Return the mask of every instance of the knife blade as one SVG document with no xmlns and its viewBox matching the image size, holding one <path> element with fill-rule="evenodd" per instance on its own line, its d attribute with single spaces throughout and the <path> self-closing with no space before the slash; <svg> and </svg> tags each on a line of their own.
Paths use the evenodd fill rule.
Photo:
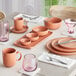
<svg viewBox="0 0 76 76">
<path fill-rule="evenodd" d="M 72 40 L 70 40 L 62 42 L 59 43 L 59 42 L 56 44 L 64 44 L 76 41 L 76 39 Z"/>
</svg>

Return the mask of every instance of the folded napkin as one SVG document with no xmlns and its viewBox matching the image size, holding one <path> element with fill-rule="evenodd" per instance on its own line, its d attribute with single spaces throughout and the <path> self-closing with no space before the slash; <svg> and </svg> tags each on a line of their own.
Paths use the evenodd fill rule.
<svg viewBox="0 0 76 76">
<path fill-rule="evenodd" d="M 40 70 L 40 68 L 37 68 L 35 71 L 31 72 L 24 71 L 21 67 L 19 70 L 20 73 L 30 76 L 35 76 Z"/>
<path fill-rule="evenodd" d="M 46 17 L 38 16 L 34 16 L 23 14 L 18 14 L 18 15 L 14 17 L 14 19 L 19 17 L 23 17 L 25 19 L 30 22 L 37 22 L 35 23 L 42 22 L 45 18 Z"/>
<path fill-rule="evenodd" d="M 76 63 L 76 60 L 65 57 L 53 54 L 44 53 L 37 59 L 40 61 L 53 64 L 56 65 L 69 69 Z M 47 56 L 53 59 L 52 60 L 52 61 L 47 59 Z M 64 65 L 64 63 L 65 63 L 65 64 Z"/>
</svg>

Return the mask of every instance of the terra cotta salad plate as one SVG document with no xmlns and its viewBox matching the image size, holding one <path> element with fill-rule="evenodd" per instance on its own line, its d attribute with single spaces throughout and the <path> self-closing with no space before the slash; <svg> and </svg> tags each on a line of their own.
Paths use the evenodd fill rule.
<svg viewBox="0 0 76 76">
<path fill-rule="evenodd" d="M 64 48 L 70 49 L 74 50 L 72 49 L 76 50 L 76 41 L 73 41 L 71 40 L 75 40 L 76 38 L 63 38 L 65 39 L 61 39 L 58 41 L 59 45 L 60 46 Z M 67 41 L 71 41 L 72 42 L 67 42 Z M 59 44 L 62 43 L 64 44 Z M 63 43 L 64 42 L 66 43 Z"/>
</svg>

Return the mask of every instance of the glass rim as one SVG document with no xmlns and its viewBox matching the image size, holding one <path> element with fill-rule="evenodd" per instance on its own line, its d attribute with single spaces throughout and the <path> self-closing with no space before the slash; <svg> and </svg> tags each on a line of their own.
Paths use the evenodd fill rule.
<svg viewBox="0 0 76 76">
<path fill-rule="evenodd" d="M 28 54 L 24 55 L 24 57 L 25 59 L 25 56 L 30 55 L 32 55 L 35 59 L 36 57 L 36 55 L 32 54 Z"/>
</svg>

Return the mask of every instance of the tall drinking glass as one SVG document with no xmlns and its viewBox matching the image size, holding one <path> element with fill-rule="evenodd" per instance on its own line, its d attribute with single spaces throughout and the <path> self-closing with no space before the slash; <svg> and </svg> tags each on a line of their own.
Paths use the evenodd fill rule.
<svg viewBox="0 0 76 76">
<path fill-rule="evenodd" d="M 9 39 L 9 23 L 5 21 L 0 21 L 0 41 L 3 42 L 10 40 Z"/>
<path fill-rule="evenodd" d="M 31 54 L 28 54 L 24 56 L 22 67 L 24 70 L 24 71 L 31 72 L 35 70 L 36 70 L 37 66 L 37 60 L 35 55 Z"/>
</svg>

